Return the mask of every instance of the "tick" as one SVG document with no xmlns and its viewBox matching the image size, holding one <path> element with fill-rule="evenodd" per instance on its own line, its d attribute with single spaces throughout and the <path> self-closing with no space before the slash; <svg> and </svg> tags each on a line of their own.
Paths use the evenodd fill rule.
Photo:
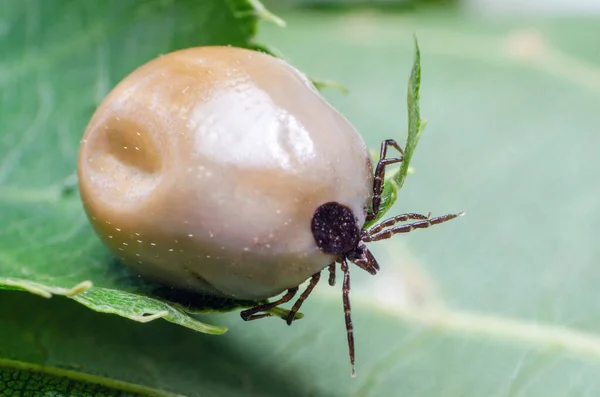
<svg viewBox="0 0 600 397">
<path fill-rule="evenodd" d="M 118 259 L 142 275 L 177 288 L 243 300 L 264 300 L 284 294 L 281 298 L 240 312 L 246 322 L 269 316 L 268 310 L 292 300 L 305 280 L 311 280 L 292 307 L 286 322 L 290 325 L 301 306 L 317 284 L 324 269 L 329 270 L 329 284 L 334 286 L 337 263 L 343 274 L 343 302 L 352 373 L 355 360 L 353 331 L 349 296 L 351 263 L 373 275 L 381 268 L 365 244 L 452 220 L 462 213 L 434 217 L 411 213 L 396 216 L 365 229 L 365 223 L 376 219 L 380 210 L 386 167 L 402 162 L 404 152 L 393 139 L 382 142 L 379 160 L 374 168 L 364 140 L 352 125 L 320 95 L 308 78 L 287 62 L 264 53 L 233 47 L 198 47 L 168 53 L 146 63 L 124 78 L 107 96 L 90 119 L 81 142 L 78 165 L 79 186 L 84 209 L 97 235 Z"/>
</svg>

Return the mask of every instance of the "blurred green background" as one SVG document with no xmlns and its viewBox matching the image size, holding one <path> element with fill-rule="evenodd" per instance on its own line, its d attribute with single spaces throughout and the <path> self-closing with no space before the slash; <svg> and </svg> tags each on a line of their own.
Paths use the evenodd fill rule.
<svg viewBox="0 0 600 397">
<path fill-rule="evenodd" d="M 421 114 L 428 122 L 412 163 L 416 173 L 408 178 L 392 211 L 442 214 L 464 210 L 468 215 L 450 223 L 370 245 L 383 269 L 376 277 L 353 271 L 353 303 L 358 377 L 350 380 L 341 303 L 341 290 L 322 284 L 303 308 L 306 318 L 291 328 L 276 319 L 243 324 L 236 313 L 203 316 L 202 320 L 231 327 L 225 336 L 200 335 L 164 322 L 138 324 L 121 318 L 94 313 L 62 298 L 45 301 L 19 292 L 0 292 L 0 356 L 64 367 L 69 365 L 93 373 L 193 396 L 200 395 L 405 396 L 595 396 L 600 394 L 600 182 L 600 18 L 597 1 L 384 1 L 356 1 L 270 0 L 263 3 L 288 24 L 285 28 L 264 21 L 255 40 L 272 48 L 313 78 L 335 80 L 349 89 L 348 95 L 329 87 L 322 93 L 355 125 L 373 149 L 385 138 L 404 140 L 406 132 L 406 85 L 413 55 L 413 33 L 420 39 L 422 69 Z M 89 229 L 84 230 L 88 250 L 98 249 Z M 77 86 L 61 94 L 65 100 L 77 101 Z M 22 346 L 17 354 L 11 346 Z"/>
</svg>

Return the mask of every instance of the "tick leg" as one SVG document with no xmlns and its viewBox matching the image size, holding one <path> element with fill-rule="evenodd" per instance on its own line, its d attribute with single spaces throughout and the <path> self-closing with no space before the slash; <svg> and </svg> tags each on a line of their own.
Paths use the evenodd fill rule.
<svg viewBox="0 0 600 397">
<path fill-rule="evenodd" d="M 407 233 L 412 231 L 416 229 L 427 228 L 434 225 L 446 222 L 459 216 L 463 216 L 464 212 L 461 212 L 457 214 L 450 214 L 442 216 L 429 219 L 422 220 L 409 224 L 402 225 L 393 227 L 376 233 L 370 233 L 362 238 L 364 242 L 376 241 L 386 239 L 391 237 L 392 235 L 400 233 Z"/>
<path fill-rule="evenodd" d="M 296 314 L 299 310 L 304 301 L 306 300 L 317 284 L 320 278 L 320 272 L 313 275 L 305 291 L 301 295 L 295 303 L 289 313 L 286 321 L 289 326 L 292 323 Z"/>
<path fill-rule="evenodd" d="M 368 248 L 366 247 L 362 241 L 357 246 L 362 250 L 362 254 L 360 257 L 351 259 L 352 262 L 359 267 L 374 276 L 380 268 L 378 262 Z"/>
<path fill-rule="evenodd" d="M 351 374 L 353 378 L 355 375 L 355 351 L 353 331 L 353 326 L 351 318 L 351 309 L 349 297 L 350 287 L 350 276 L 349 269 L 346 259 L 341 263 L 341 267 L 344 274 L 343 285 L 343 304 L 344 310 L 348 344 L 349 349 L 349 353 L 351 365 Z"/>
<path fill-rule="evenodd" d="M 389 139 L 382 142 L 380 153 L 380 159 L 376 167 L 374 175 L 373 187 L 372 212 L 367 214 L 366 221 L 370 221 L 376 218 L 379 212 L 381 201 L 381 195 L 383 191 L 385 176 L 385 167 L 403 161 L 404 154 L 403 151 L 397 143 L 393 139 Z M 385 159 L 389 145 L 395 148 L 403 155 L 399 158 Z"/>
<path fill-rule="evenodd" d="M 328 266 L 329 275 L 329 279 L 328 282 L 330 286 L 334 286 L 335 285 L 336 271 L 336 264 L 335 262 Z"/>
<path fill-rule="evenodd" d="M 245 310 L 240 313 L 241 316 L 244 321 L 249 321 L 271 316 L 271 314 L 267 313 L 255 314 L 257 313 L 269 310 L 289 301 L 294 297 L 298 290 L 298 286 L 294 288 L 288 289 L 287 293 L 280 299 L 276 301 L 258 305 L 252 308 Z"/>
<path fill-rule="evenodd" d="M 397 144 L 395 140 L 391 139 L 386 139 L 388 140 L 383 141 L 381 145 L 380 152 L 380 159 L 384 159 L 386 156 L 387 150 L 389 146 L 391 146 L 398 150 L 403 157 L 404 153 L 401 147 Z"/>
<path fill-rule="evenodd" d="M 379 232 L 385 228 L 392 226 L 399 222 L 404 222 L 408 220 L 422 220 L 429 219 L 431 212 L 426 217 L 426 215 L 411 213 L 401 214 L 389 219 L 383 221 L 374 226 L 368 230 L 368 234 L 372 235 Z"/>
</svg>

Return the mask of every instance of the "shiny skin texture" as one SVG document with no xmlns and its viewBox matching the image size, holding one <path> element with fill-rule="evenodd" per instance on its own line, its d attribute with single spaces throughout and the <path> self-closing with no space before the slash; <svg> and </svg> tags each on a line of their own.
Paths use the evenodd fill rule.
<svg viewBox="0 0 600 397">
<path fill-rule="evenodd" d="M 363 225 L 372 193 L 372 165 L 366 145 L 352 125 L 324 100 L 304 75 L 284 61 L 263 53 L 232 47 L 199 47 L 173 52 L 155 59 L 135 70 L 114 88 L 95 112 L 86 129 L 81 143 L 78 167 L 80 190 L 84 208 L 96 233 L 117 258 L 141 274 L 178 288 L 243 299 L 265 299 L 300 284 L 335 260 L 335 256 L 320 251 L 311 232 L 311 220 L 316 208 L 328 201 L 338 202 L 352 209 L 358 225 Z"/>
</svg>

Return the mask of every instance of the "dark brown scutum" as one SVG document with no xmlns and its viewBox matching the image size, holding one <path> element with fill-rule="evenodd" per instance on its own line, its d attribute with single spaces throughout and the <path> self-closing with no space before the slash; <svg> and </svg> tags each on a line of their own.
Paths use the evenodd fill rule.
<svg viewBox="0 0 600 397">
<path fill-rule="evenodd" d="M 311 222 L 311 230 L 317 247 L 323 252 L 338 256 L 344 256 L 355 249 L 360 239 L 360 228 L 356 223 L 356 219 L 351 209 L 346 206 L 336 202 L 328 202 L 319 206 L 314 213 Z"/>
</svg>

